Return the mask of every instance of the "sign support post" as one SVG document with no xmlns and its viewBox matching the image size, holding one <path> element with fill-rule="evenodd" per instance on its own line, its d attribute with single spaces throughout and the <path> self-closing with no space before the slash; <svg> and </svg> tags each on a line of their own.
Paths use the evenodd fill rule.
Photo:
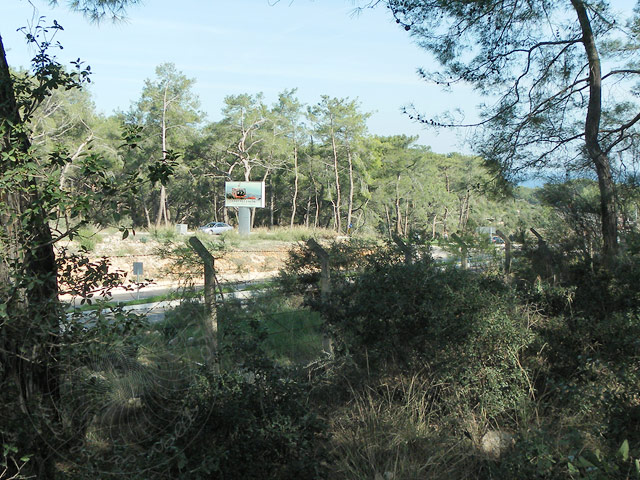
<svg viewBox="0 0 640 480">
<path fill-rule="evenodd" d="M 238 219 L 239 223 L 238 230 L 240 235 L 249 235 L 251 227 L 251 211 L 250 207 L 238 207 Z"/>
<path fill-rule="evenodd" d="M 135 262 L 134 261 L 133 266 L 134 275 L 136 275 L 137 291 L 137 300 L 139 300 L 140 296 L 140 278 L 143 274 L 143 262 Z"/>
</svg>

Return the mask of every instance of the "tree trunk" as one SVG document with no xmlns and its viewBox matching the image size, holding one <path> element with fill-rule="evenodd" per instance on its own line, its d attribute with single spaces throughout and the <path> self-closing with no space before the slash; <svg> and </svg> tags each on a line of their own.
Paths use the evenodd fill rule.
<svg viewBox="0 0 640 480">
<path fill-rule="evenodd" d="M 166 117 L 168 105 L 167 97 L 168 89 L 168 84 L 165 86 L 163 102 L 163 109 L 161 123 L 162 158 L 165 162 L 167 157 L 167 132 Z M 167 200 L 166 189 L 164 185 L 161 185 L 159 206 L 158 213 L 156 220 L 156 227 L 159 227 L 162 221 L 164 220 L 165 226 L 168 226 L 169 220 L 167 213 Z"/>
<path fill-rule="evenodd" d="M 460 232 L 464 232 L 466 228 L 466 224 L 468 219 L 470 200 L 470 191 L 468 188 L 464 196 L 461 200 L 460 204 L 459 219 L 458 228 Z"/>
<path fill-rule="evenodd" d="M 306 210 L 304 218 L 304 224 L 307 229 L 309 226 L 311 205 L 312 195 L 310 194 L 308 198 Z"/>
<path fill-rule="evenodd" d="M 354 186 L 353 165 L 351 151 L 348 144 L 347 146 L 348 172 L 348 174 L 349 172 L 349 195 L 348 204 L 347 221 L 347 225 L 349 228 L 352 224 L 353 201 L 354 193 Z"/>
<path fill-rule="evenodd" d="M 168 218 L 166 206 L 166 189 L 164 185 L 161 185 L 158 211 L 156 219 L 156 228 L 158 228 L 164 220 L 165 227 L 168 225 Z"/>
<path fill-rule="evenodd" d="M 319 224 L 320 204 L 317 188 L 315 191 L 315 209 L 314 224 L 314 228 L 318 228 Z"/>
<path fill-rule="evenodd" d="M 401 177 L 400 173 L 396 178 L 395 199 L 395 212 L 396 216 L 395 227 L 395 231 L 397 235 L 402 235 L 402 219 L 401 206 L 400 199 L 399 184 Z"/>
<path fill-rule="evenodd" d="M 299 175 L 298 168 L 298 154 L 297 145 L 294 144 L 294 189 L 292 201 L 292 210 L 290 222 L 290 227 L 293 228 L 295 220 L 298 192 Z"/>
<path fill-rule="evenodd" d="M 272 176 L 269 176 L 269 181 L 268 185 L 269 189 L 269 229 L 273 229 L 275 222 L 275 196 L 273 187 Z M 268 169 L 267 174 L 268 176 Z M 265 177 L 266 179 L 266 174 Z"/>
<path fill-rule="evenodd" d="M 610 265 L 618 250 L 617 232 L 617 221 L 614 184 L 611 173 L 610 161 L 607 155 L 602 149 L 599 142 L 600 123 L 602 111 L 602 104 L 601 68 L 600 59 L 587 11 L 583 0 L 570 0 L 576 12 L 582 32 L 582 39 L 588 60 L 589 66 L 589 100 L 585 125 L 585 141 L 588 153 L 597 173 L 600 196 L 601 217 L 603 241 L 603 255 L 606 264 Z"/>
<path fill-rule="evenodd" d="M 410 207 L 410 203 L 408 200 L 405 205 L 404 229 L 404 235 L 407 236 L 409 231 L 409 221 Z"/>
<path fill-rule="evenodd" d="M 2 214 L 0 277 L 3 287 L 12 291 L 5 306 L 7 312 L 17 320 L 22 312 L 23 322 L 11 322 L 17 325 L 23 323 L 22 328 L 9 330 L 8 326 L 2 325 L 0 345 L 0 362 L 4 367 L 5 378 L 16 378 L 18 397 L 18 404 L 24 407 L 42 402 L 42 408 L 24 413 L 35 415 L 33 426 L 41 423 L 40 415 L 45 415 L 54 426 L 57 422 L 56 401 L 59 395 L 59 380 L 58 349 L 60 305 L 58 299 L 57 268 L 51 233 L 44 204 L 41 200 L 37 181 L 32 178 L 23 182 L 18 192 L 0 191 L 0 204 L 4 204 L 5 210 Z M 4 135 L 0 139 L 0 150 L 24 161 L 29 160 L 30 143 L 27 132 L 20 130 L 22 120 L 16 100 L 2 39 L 0 36 L 0 127 Z M 33 446 L 33 469 L 38 478 L 47 480 L 55 477 L 55 445 L 52 438 Z M 25 279 L 25 287 L 19 289 L 11 279 L 16 277 Z M 0 160 L 0 175 L 4 175 L 8 166 L 5 160 Z"/>
<path fill-rule="evenodd" d="M 447 206 L 445 206 L 445 208 L 442 222 L 443 226 L 443 235 L 446 239 L 448 235 L 448 233 L 447 223 L 449 211 Z"/>
<path fill-rule="evenodd" d="M 389 212 L 389 210 L 386 204 L 385 205 L 385 210 L 387 222 L 387 227 L 389 238 L 392 238 L 393 233 L 392 231 L 391 220 Z"/>
<path fill-rule="evenodd" d="M 338 157 L 336 141 L 332 125 L 331 137 L 332 149 L 333 153 L 334 165 L 334 170 L 336 186 L 336 200 L 334 204 L 335 206 L 334 213 L 335 211 L 335 225 L 337 233 L 341 233 L 341 192 L 339 176 L 339 172 Z"/>
</svg>

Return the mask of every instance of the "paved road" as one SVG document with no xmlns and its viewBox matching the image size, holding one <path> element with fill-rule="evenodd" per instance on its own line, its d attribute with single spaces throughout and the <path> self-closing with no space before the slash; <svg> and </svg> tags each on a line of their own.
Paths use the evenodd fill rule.
<svg viewBox="0 0 640 480">
<path fill-rule="evenodd" d="M 182 300 L 177 299 L 133 305 L 127 305 L 123 307 L 123 311 L 132 311 L 144 315 L 148 319 L 150 323 L 156 323 L 163 320 L 166 311 L 174 308 L 180 304 Z M 224 294 L 226 298 L 232 298 L 243 299 L 248 298 L 260 290 L 250 289 L 249 288 L 259 282 L 243 282 L 235 285 L 236 291 Z M 144 289 L 140 291 L 140 299 L 149 298 L 159 295 L 164 295 L 181 290 L 175 287 L 160 287 L 146 290 Z M 118 292 L 111 296 L 111 300 L 119 302 L 124 302 L 137 299 L 137 292 Z M 196 286 L 196 291 L 202 290 L 203 286 Z"/>
</svg>

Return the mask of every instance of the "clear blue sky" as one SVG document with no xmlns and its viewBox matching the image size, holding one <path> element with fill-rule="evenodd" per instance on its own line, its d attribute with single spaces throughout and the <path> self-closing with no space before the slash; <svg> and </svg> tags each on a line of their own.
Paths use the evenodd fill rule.
<svg viewBox="0 0 640 480">
<path fill-rule="evenodd" d="M 353 3 L 347 0 L 282 0 L 274 4 L 272 0 L 149 0 L 128 10 L 128 21 L 117 24 L 106 22 L 98 26 L 89 23 L 80 15 L 69 12 L 63 0 L 52 10 L 44 0 L 3 0 L 0 30 L 12 67 L 27 66 L 32 55 L 25 46 L 24 37 L 16 29 L 33 21 L 33 16 L 46 16 L 49 21 L 55 19 L 66 29 L 55 37 L 65 46 L 57 55 L 62 62 L 80 58 L 89 64 L 94 72 L 91 90 L 98 109 L 108 114 L 117 109 L 125 110 L 139 97 L 145 78 L 153 78 L 155 67 L 164 62 L 173 62 L 186 76 L 196 79 L 195 91 L 209 120 L 219 120 L 224 96 L 231 94 L 264 92 L 269 103 L 275 100 L 278 92 L 288 88 L 298 88 L 299 99 L 308 104 L 316 103 L 323 94 L 338 97 L 358 98 L 364 111 L 374 112 L 369 122 L 369 131 L 381 135 L 401 134 L 420 135 L 420 143 L 431 146 L 435 152 L 468 151 L 453 131 L 438 133 L 414 123 L 401 113 L 401 107 L 413 102 L 419 110 L 429 116 L 457 107 L 464 108 L 469 118 L 473 118 L 473 107 L 479 100 L 472 91 L 456 88 L 454 93 L 443 93 L 439 87 L 425 83 L 416 74 L 417 67 L 435 68 L 430 56 L 413 44 L 408 34 L 394 23 L 385 9 L 368 10 L 353 17 Z M 619 0 L 612 2 L 617 8 L 630 10 L 633 0 Z"/>
<path fill-rule="evenodd" d="M 392 22 L 384 9 L 369 10 L 353 17 L 353 4 L 347 0 L 295 1 L 284 0 L 275 4 L 266 0 L 151 0 L 129 9 L 126 23 L 92 25 L 78 14 L 70 13 L 62 0 L 57 8 L 49 9 L 47 1 L 31 0 L 37 8 L 36 16 L 45 16 L 50 21 L 55 19 L 65 28 L 55 36 L 65 48 L 55 54 L 65 63 L 78 57 L 90 65 L 94 73 L 91 90 L 98 109 L 108 114 L 117 109 L 125 110 L 139 97 L 145 78 L 153 78 L 155 67 L 164 62 L 173 62 L 186 76 L 196 79 L 195 91 L 209 120 L 219 120 L 223 98 L 230 94 L 263 92 L 270 103 L 286 88 L 298 88 L 298 97 L 307 104 L 317 103 L 323 94 L 338 97 L 358 98 L 364 111 L 374 112 L 369 122 L 370 132 L 382 135 L 401 134 L 420 135 L 420 143 L 430 145 L 436 152 L 465 151 L 453 132 L 436 133 L 412 122 L 401 111 L 402 106 L 413 102 L 423 110 L 434 113 L 448 108 L 456 97 L 424 83 L 416 74 L 417 67 L 430 65 L 430 57 L 411 42 L 407 33 Z M 33 53 L 26 48 L 23 36 L 15 30 L 33 21 L 34 9 L 26 0 L 3 0 L 0 29 L 12 67 L 27 66 Z"/>
</svg>

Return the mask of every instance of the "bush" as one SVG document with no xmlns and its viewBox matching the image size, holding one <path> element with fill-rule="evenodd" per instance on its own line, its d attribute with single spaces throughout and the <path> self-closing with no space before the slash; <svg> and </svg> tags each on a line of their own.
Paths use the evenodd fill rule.
<svg viewBox="0 0 640 480">
<path fill-rule="evenodd" d="M 78 230 L 77 238 L 81 248 L 89 252 L 93 252 L 97 244 L 101 242 L 102 237 L 96 228 L 90 225 L 86 225 Z"/>
<path fill-rule="evenodd" d="M 408 264 L 391 254 L 385 257 L 372 257 L 364 270 L 335 290 L 328 305 L 323 310 L 339 350 L 354 357 L 358 363 L 374 370 L 384 371 L 391 367 L 406 371 L 426 371 L 438 386 L 438 397 L 447 412 L 478 412 L 482 421 L 494 421 L 517 410 L 529 400 L 529 379 L 521 361 L 525 351 L 535 338 L 524 310 L 515 302 L 514 291 L 499 278 L 457 269 L 443 269 L 427 259 Z"/>
<path fill-rule="evenodd" d="M 178 418 L 165 419 L 177 427 L 150 446 L 148 463 L 155 474 L 171 478 L 208 479 L 212 478 L 277 479 L 322 478 L 323 474 L 321 463 L 324 457 L 318 441 L 323 437 L 324 425 L 306 403 L 307 385 L 287 372 L 274 368 L 257 371 L 217 374 L 203 369 L 184 395 L 165 399 L 166 403 L 173 404 L 177 408 L 165 410 L 181 412 Z M 167 453 L 172 455 L 167 463 Z"/>
</svg>

